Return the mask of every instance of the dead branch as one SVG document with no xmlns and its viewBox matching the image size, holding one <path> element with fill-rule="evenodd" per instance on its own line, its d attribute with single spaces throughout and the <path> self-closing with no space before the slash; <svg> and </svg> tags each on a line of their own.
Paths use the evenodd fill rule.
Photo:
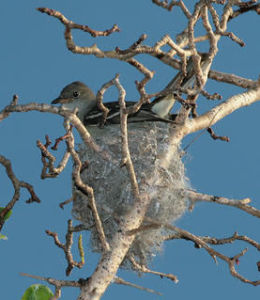
<svg viewBox="0 0 260 300">
<path fill-rule="evenodd" d="M 208 246 L 208 245 L 204 240 L 197 236 L 187 231 L 170 224 L 157 222 L 155 220 L 146 217 L 145 219 L 146 221 L 151 223 L 152 224 L 157 224 L 158 226 L 162 226 L 168 229 L 172 230 L 187 240 L 193 241 L 197 248 L 204 248 L 208 253 L 214 260 L 216 263 L 216 258 L 218 257 L 220 259 L 224 261 L 228 264 L 230 272 L 232 276 L 237 278 L 243 282 L 246 283 L 250 284 L 255 286 L 260 285 L 260 280 L 256 281 L 252 281 L 244 277 L 237 272 L 235 268 L 235 263 L 236 265 L 240 257 L 244 255 L 247 251 L 247 249 L 245 249 L 236 255 L 232 257 L 225 256 L 225 255 L 219 252 Z"/>
<path fill-rule="evenodd" d="M 124 280 L 124 279 L 121 278 L 116 276 L 114 280 L 114 283 L 128 286 L 139 289 L 140 290 L 155 294 L 161 296 L 162 296 L 162 294 L 156 291 L 149 288 L 146 288 L 132 283 Z"/>
<path fill-rule="evenodd" d="M 64 287 L 75 287 L 80 288 L 81 286 L 85 281 L 86 280 L 72 281 L 64 280 L 60 280 L 48 277 L 39 276 L 26 273 L 20 273 L 21 276 L 24 276 L 43 281 L 45 281 L 50 284 L 55 286 L 55 293 L 54 297 L 49 300 L 55 300 L 60 298 L 61 296 L 61 288 Z M 140 290 L 155 294 L 161 296 L 162 294 L 158 292 L 151 289 L 140 286 L 129 282 L 117 276 L 116 276 L 113 282 L 120 285 L 124 285 L 139 289 Z"/>
<path fill-rule="evenodd" d="M 119 32 L 120 30 L 118 26 L 117 25 L 113 25 L 113 27 L 104 31 L 99 31 L 91 29 L 89 26 L 84 25 L 80 25 L 73 22 L 67 19 L 64 15 L 59 12 L 52 9 L 41 7 L 42 8 L 37 8 L 37 10 L 43 13 L 45 13 L 58 19 L 59 19 L 62 24 L 71 29 L 78 29 L 88 33 L 93 37 L 103 36 L 107 36 L 115 32 Z"/>
<path fill-rule="evenodd" d="M 45 277 L 41 276 L 33 275 L 26 273 L 20 273 L 20 275 L 43 281 L 45 281 L 50 284 L 54 286 L 55 286 L 55 295 L 49 300 L 56 300 L 60 298 L 61 296 L 61 288 L 64 287 L 75 287 L 80 288 L 81 285 L 80 282 L 76 281 L 72 281 L 60 280 L 53 278 L 49 277 Z"/>
<path fill-rule="evenodd" d="M 231 114 L 234 111 L 245 106 L 251 105 L 253 103 L 260 100 L 260 86 L 254 89 L 251 89 L 241 94 L 233 96 L 224 102 L 218 105 L 212 109 L 200 116 L 194 119 L 188 119 L 183 129 L 184 136 L 189 133 L 195 132 L 209 127 L 213 125 L 219 121 L 226 116 Z"/>
<path fill-rule="evenodd" d="M 10 113 L 17 112 L 24 112 L 33 111 L 46 112 L 59 115 L 68 119 L 71 124 L 75 128 L 76 128 L 84 143 L 89 147 L 95 151 L 100 154 L 103 159 L 112 159 L 106 152 L 101 150 L 100 148 L 95 142 L 87 130 L 87 129 L 82 123 L 75 113 L 65 109 L 61 107 L 56 107 L 43 103 L 44 104 L 36 103 L 29 103 L 24 105 L 9 105 L 4 108 L 0 113 L 0 121 L 4 120 Z"/>
<path fill-rule="evenodd" d="M 74 163 L 74 168 L 72 174 L 73 179 L 76 186 L 79 190 L 81 192 L 87 197 L 92 211 L 96 226 L 104 252 L 109 251 L 109 245 L 106 239 L 104 231 L 101 220 L 99 216 L 95 201 L 93 189 L 82 181 L 80 175 L 82 164 L 78 155 L 74 147 L 74 137 L 70 129 L 69 119 L 65 119 L 64 122 L 64 127 L 67 132 L 69 136 L 66 141 L 68 151 L 71 155 L 73 159 Z"/>
<path fill-rule="evenodd" d="M 58 234 L 49 230 L 45 231 L 47 235 L 53 237 L 55 244 L 64 251 L 64 252 L 68 265 L 66 269 L 66 276 L 69 276 L 73 268 L 75 267 L 79 268 L 79 269 L 83 267 L 84 263 L 84 250 L 82 253 L 82 244 L 79 245 L 79 251 L 81 255 L 81 260 L 80 262 L 76 262 L 73 258 L 73 256 L 71 252 L 71 248 L 73 243 L 73 241 L 72 221 L 68 220 L 68 224 L 66 236 L 66 243 L 64 244 L 59 241 Z"/>
<path fill-rule="evenodd" d="M 251 88 L 255 88 L 257 85 L 257 81 L 249 80 L 251 79 L 246 79 L 236 75 L 232 74 L 230 74 L 213 70 L 210 70 L 209 73 L 209 78 L 214 80 L 230 84 L 238 86 L 242 88 L 247 88 L 247 89 Z"/>
<path fill-rule="evenodd" d="M 210 94 L 205 90 L 201 90 L 201 94 L 209 100 L 221 100 L 222 98 L 223 97 L 219 94 L 218 93 Z"/>
<path fill-rule="evenodd" d="M 256 209 L 256 208 L 249 205 L 247 204 L 251 202 L 251 199 L 247 198 L 240 200 L 228 199 L 228 198 L 211 195 L 204 194 L 195 192 L 191 190 L 187 190 L 187 196 L 190 200 L 191 204 L 189 209 L 192 210 L 197 202 L 210 202 L 224 205 L 231 206 L 238 208 L 250 214 L 259 218 L 260 218 L 260 210 Z"/>
<path fill-rule="evenodd" d="M 239 108 L 260 100 L 260 87 L 253 81 L 240 78 L 234 75 L 210 71 L 211 64 L 217 52 L 217 43 L 222 36 L 226 36 L 241 45 L 244 43 L 232 32 L 227 32 L 227 21 L 244 12 L 252 10 L 258 12 L 258 8 L 252 8 L 252 1 L 240 5 L 239 13 L 234 12 L 232 6 L 238 5 L 239 1 L 228 1 L 224 8 L 221 16 L 217 14 L 211 3 L 225 4 L 224 0 L 207 1 L 201 0 L 197 2 L 193 13 L 189 12 L 183 1 L 165 1 L 152 0 L 156 4 L 171 11 L 174 6 L 179 6 L 188 20 L 188 31 L 184 29 L 181 42 L 175 43 L 169 35 L 165 36 L 152 47 L 142 44 L 147 36 L 142 36 L 127 49 L 121 50 L 117 47 L 111 51 L 103 51 L 96 45 L 88 47 L 79 47 L 73 42 L 72 29 L 78 29 L 86 32 L 93 36 L 107 36 L 120 29 L 115 25 L 104 31 L 95 30 L 85 25 L 80 25 L 68 20 L 62 13 L 46 8 L 39 8 L 38 10 L 56 18 L 65 26 L 65 38 L 68 49 L 74 53 L 89 55 L 94 55 L 101 58 L 115 58 L 127 62 L 146 76 L 137 86 L 141 96 L 141 99 L 133 109 L 139 109 L 142 104 L 150 99 L 145 90 L 145 83 L 152 78 L 154 73 L 134 58 L 139 54 L 147 54 L 155 57 L 164 63 L 182 70 L 182 76 L 186 76 L 186 56 L 192 56 L 196 79 L 192 96 L 193 112 L 196 116 L 196 99 L 205 86 L 208 76 L 217 80 L 235 84 L 242 87 L 250 87 L 250 90 L 242 94 L 234 96 L 204 114 L 193 119 L 188 118 L 191 107 L 182 108 L 183 116 L 183 123 L 179 124 L 171 143 L 176 144 L 187 134 L 207 128 Z M 69 127 L 70 122 L 79 132 L 84 142 L 90 147 L 101 154 L 103 158 L 109 159 L 108 155 L 97 146 L 83 125 L 74 113 L 43 104 L 36 104 L 18 105 L 15 97 L 10 105 L 3 109 L 0 113 L 0 120 L 4 119 L 12 112 L 22 112 L 34 110 L 59 114 L 65 118 L 64 126 L 67 133 L 66 142 L 68 155 L 72 155 L 75 165 L 73 173 L 73 179 L 78 190 L 88 198 L 94 217 L 96 227 L 104 250 L 100 262 L 91 278 L 80 282 L 76 286 L 81 288 L 80 300 L 92 299 L 99 299 L 115 276 L 116 272 L 125 256 L 138 230 L 144 230 L 146 226 L 141 226 L 146 210 L 150 200 L 148 195 L 140 194 L 128 146 L 127 125 L 127 118 L 129 111 L 125 105 L 125 92 L 117 77 L 110 83 L 115 85 L 119 92 L 122 144 L 123 153 L 122 158 L 122 165 L 127 167 L 135 200 L 132 210 L 126 216 L 117 218 L 121 228 L 113 238 L 110 245 L 107 243 L 95 203 L 93 189 L 82 182 L 80 175 L 83 166 L 74 148 L 74 139 Z M 184 239 L 193 241 L 196 246 L 204 248 L 215 261 L 217 257 L 228 263 L 231 274 L 242 281 L 255 285 L 259 285 L 260 281 L 251 281 L 241 276 L 235 269 L 235 265 L 241 256 L 246 253 L 246 249 L 231 258 L 220 253 L 208 246 L 209 240 L 194 235 L 173 225 L 159 223 L 146 217 L 147 223 L 146 227 L 157 226 L 172 230 Z M 209 41 L 210 48 L 209 53 L 209 63 L 204 71 L 201 66 L 201 57 L 197 50 L 196 44 L 200 39 Z M 55 159 L 48 150 L 48 140 L 45 145 L 38 143 L 45 161 L 46 169 L 49 168 L 50 162 L 54 163 Z M 207 33 L 206 37 L 195 37 L 195 26 L 200 18 Z M 68 246 L 61 244 L 57 237 L 54 233 L 50 233 L 54 238 L 57 245 L 65 251 L 64 248 L 71 246 L 72 230 L 72 224 L 65 243 L 68 239 Z M 63 281 L 56 281 L 44 278 L 48 282 L 55 285 L 57 298 L 60 296 L 60 288 L 65 285 Z M 258 210 L 249 206 L 245 203 L 241 203 L 243 210 L 259 217 Z M 133 261 L 132 263 L 143 272 L 153 273 L 162 276 L 168 275 L 149 270 Z M 104 114 L 103 126 L 105 122 L 107 112 L 101 101 L 98 102 Z M 162 46 L 166 44 L 172 48 L 167 52 L 161 50 Z M 240 238 L 253 245 L 254 241 L 240 235 Z M 214 32 L 209 19 L 208 12 L 210 12 L 215 30 Z M 181 62 L 172 58 L 176 54 L 180 56 Z M 211 131 L 212 138 L 223 138 L 217 136 Z M 211 202 L 224 202 L 222 198 Z M 240 239 L 235 235 L 232 240 Z M 177 278 L 172 275 L 172 280 Z M 101 100 L 103 95 L 99 95 Z"/>
<path fill-rule="evenodd" d="M 12 166 L 10 160 L 9 160 L 2 155 L 0 155 L 0 163 L 5 169 L 6 173 L 12 184 L 14 189 L 14 193 L 12 198 L 10 201 L 0 213 L 0 232 L 5 222 L 5 217 L 8 213 L 14 207 L 15 203 L 19 200 L 20 196 L 20 189 L 22 188 L 26 188 L 30 194 L 32 196 L 25 202 L 29 203 L 34 202 L 40 202 L 40 200 L 35 193 L 33 187 L 29 183 L 22 181 L 21 181 L 16 177 L 14 172 L 13 171 Z"/>
<path fill-rule="evenodd" d="M 214 140 L 218 140 L 217 139 L 228 142 L 230 141 L 230 138 L 226 136 L 220 136 L 216 135 L 212 128 L 210 126 L 207 130 L 207 131 Z"/>
<path fill-rule="evenodd" d="M 74 197 L 72 195 L 72 197 L 64 201 L 59 204 L 60 208 L 64 209 L 64 206 L 74 201 L 73 200 Z"/>
<path fill-rule="evenodd" d="M 143 273 L 147 273 L 156 275 L 161 277 L 162 278 L 164 277 L 169 279 L 173 281 L 174 283 L 178 283 L 179 282 L 178 277 L 172 274 L 168 274 L 156 271 L 151 270 L 145 266 L 138 263 L 136 261 L 133 257 L 129 257 L 129 259 L 133 265 L 134 268 L 138 271 Z"/>
<path fill-rule="evenodd" d="M 51 149 L 56 151 L 58 148 L 58 146 L 60 143 L 61 142 L 64 140 L 66 140 L 69 136 L 67 133 L 66 134 L 60 137 L 55 140 L 55 144 L 51 147 Z M 72 130 L 72 126 L 71 125 L 70 131 Z"/>
<path fill-rule="evenodd" d="M 137 199 L 139 198 L 139 189 L 135 172 L 134 168 L 129 149 L 128 142 L 127 120 L 128 115 L 126 111 L 126 107 L 125 100 L 126 93 L 124 89 L 120 83 L 117 75 L 115 79 L 114 78 L 114 83 L 117 88 L 119 92 L 119 99 L 118 99 L 120 107 L 120 124 L 121 128 L 122 146 L 122 155 L 121 166 L 126 166 L 126 167 L 128 171 L 131 184 L 134 197 Z"/>
<path fill-rule="evenodd" d="M 260 244 L 258 243 L 254 240 L 244 235 L 238 235 L 238 233 L 236 231 L 232 236 L 224 238 L 219 238 L 207 236 L 199 236 L 200 240 L 201 239 L 208 244 L 217 245 L 222 245 L 226 244 L 233 243 L 237 240 L 240 240 L 245 242 L 256 248 L 258 250 L 260 250 Z M 167 236 L 165 236 L 165 241 L 177 239 L 183 239 L 188 240 L 188 239 L 176 233 L 177 234 L 171 234 Z"/>
<path fill-rule="evenodd" d="M 229 20 L 231 20 L 236 17 L 242 14 L 251 11 L 255 11 L 259 16 L 260 12 L 260 4 L 254 4 L 258 1 L 250 1 L 246 2 L 242 2 L 237 5 L 241 7 L 240 8 L 232 13 L 233 14 L 229 16 Z"/>
<path fill-rule="evenodd" d="M 38 139 L 37 143 L 37 147 L 41 150 L 41 158 L 43 166 L 41 174 L 41 179 L 50 178 L 54 178 L 56 177 L 63 171 L 67 164 L 70 157 L 70 153 L 66 150 L 58 166 L 56 167 L 55 168 L 54 164 L 56 160 L 56 157 L 51 154 L 48 150 L 48 147 L 51 143 L 49 139 L 48 135 L 46 135 L 46 142 L 44 146 Z M 64 137 L 56 139 L 55 145 L 52 148 L 56 149 L 58 144 L 61 140 L 65 139 L 63 138 Z"/>
<path fill-rule="evenodd" d="M 125 61 L 136 68 L 148 78 L 151 79 L 153 75 L 145 66 L 132 57 L 136 55 L 141 54 L 148 54 L 158 59 L 172 67 L 178 69 L 182 66 L 185 70 L 185 63 L 181 64 L 172 57 L 177 53 L 182 57 L 182 61 L 184 61 L 184 52 L 183 47 L 187 46 L 188 42 L 191 45 L 197 78 L 200 83 L 202 79 L 202 73 L 199 68 L 199 57 L 196 51 L 195 43 L 201 41 L 210 39 L 211 51 L 212 54 L 216 52 L 216 43 L 221 35 L 227 35 L 233 37 L 233 34 L 225 32 L 229 17 L 233 15 L 232 4 L 227 4 L 221 19 L 220 21 L 215 11 L 210 8 L 212 7 L 209 2 L 207 5 L 216 20 L 218 31 L 213 32 L 207 17 L 205 14 L 205 1 L 201 0 L 198 5 L 193 15 L 190 14 L 183 1 L 172 1 L 169 5 L 167 1 L 153 1 L 158 5 L 165 7 L 171 7 L 178 5 L 183 10 L 184 14 L 190 21 L 189 29 L 193 28 L 202 12 L 204 25 L 209 34 L 203 37 L 194 37 L 194 34 L 187 35 L 188 30 L 184 30 L 182 35 L 177 38 L 178 44 L 174 43 L 172 39 L 169 45 L 173 48 L 167 52 L 162 51 L 157 42 L 153 47 L 142 44 L 147 35 L 142 35 L 135 43 L 125 50 L 121 50 L 117 47 L 112 51 L 101 51 L 96 44 L 90 47 L 80 47 L 75 44 L 72 37 L 71 29 L 78 29 L 90 33 L 93 37 L 100 35 L 106 36 L 118 30 L 117 26 L 104 31 L 98 31 L 91 29 L 87 26 L 77 24 L 69 20 L 61 13 L 48 8 L 39 8 L 38 10 L 49 15 L 57 18 L 62 22 L 65 27 L 65 37 L 67 44 L 67 48 L 74 53 L 90 55 L 94 55 L 100 58 L 114 58 Z M 251 87 L 255 83 L 245 79 L 242 82 L 234 75 L 211 71 L 208 77 L 218 80 L 244 87 L 245 88 Z M 207 75 L 207 71 L 203 77 L 203 81 L 206 81 Z M 185 54 L 190 56 L 191 52 L 186 50 Z M 213 1 L 215 2 L 223 4 L 223 1 Z"/>
</svg>

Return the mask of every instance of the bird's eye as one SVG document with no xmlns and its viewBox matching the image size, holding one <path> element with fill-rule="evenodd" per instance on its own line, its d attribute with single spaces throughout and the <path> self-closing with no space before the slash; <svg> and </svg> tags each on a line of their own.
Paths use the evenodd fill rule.
<svg viewBox="0 0 260 300">
<path fill-rule="evenodd" d="M 80 94 L 78 91 L 74 91 L 73 93 L 73 97 L 78 98 Z"/>
</svg>

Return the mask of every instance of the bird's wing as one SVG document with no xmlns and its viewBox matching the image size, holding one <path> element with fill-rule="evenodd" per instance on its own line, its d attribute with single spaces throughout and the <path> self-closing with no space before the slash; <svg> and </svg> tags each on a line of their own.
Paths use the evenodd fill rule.
<svg viewBox="0 0 260 300">
<path fill-rule="evenodd" d="M 142 107 L 137 112 L 129 115 L 128 118 L 128 123 L 140 122 L 151 121 L 158 121 L 172 123 L 173 121 L 169 119 L 160 118 L 159 116 L 151 111 L 151 105 L 150 103 L 146 103 L 142 105 Z M 120 122 L 120 106 L 118 102 L 106 102 L 108 103 L 103 103 L 109 110 L 109 112 L 105 121 L 105 125 L 112 124 L 119 124 Z M 97 107 L 96 107 L 89 112 L 88 112 L 84 119 L 84 124 L 87 125 L 99 125 L 102 121 L 103 116 L 103 112 Z M 129 100 L 127 103 L 126 101 L 126 107 L 130 107 L 137 103 Z"/>
</svg>

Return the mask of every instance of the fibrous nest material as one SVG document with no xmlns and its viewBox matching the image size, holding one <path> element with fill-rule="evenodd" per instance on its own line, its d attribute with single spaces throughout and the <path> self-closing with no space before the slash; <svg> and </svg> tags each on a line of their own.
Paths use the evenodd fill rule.
<svg viewBox="0 0 260 300">
<path fill-rule="evenodd" d="M 185 175 L 185 170 L 178 145 L 169 147 L 169 135 L 173 129 L 167 124 L 159 122 L 128 124 L 128 131 L 129 147 L 140 190 L 148 194 L 152 199 L 145 215 L 154 220 L 165 223 L 172 223 L 182 216 L 188 206 L 184 192 L 188 184 Z M 82 161 L 88 161 L 88 168 L 83 171 L 81 175 L 84 182 L 93 187 L 98 211 L 102 221 L 108 243 L 118 229 L 117 215 L 121 217 L 131 209 L 134 200 L 128 173 L 126 167 L 120 167 L 121 158 L 121 134 L 119 125 L 112 125 L 104 128 L 92 127 L 88 128 L 97 143 L 110 154 L 111 160 L 103 160 L 99 154 L 84 145 L 80 145 L 78 151 Z M 146 230 L 138 233 L 128 253 L 140 264 L 146 265 L 156 253 L 160 250 L 167 231 L 161 227 L 154 229 Z M 93 251 L 98 252 L 102 251 L 99 239 L 87 198 L 74 187 L 73 215 L 91 231 L 91 246 Z M 132 268 L 131 263 L 126 256 L 121 267 Z M 166 156 L 168 161 L 165 163 Z"/>
</svg>

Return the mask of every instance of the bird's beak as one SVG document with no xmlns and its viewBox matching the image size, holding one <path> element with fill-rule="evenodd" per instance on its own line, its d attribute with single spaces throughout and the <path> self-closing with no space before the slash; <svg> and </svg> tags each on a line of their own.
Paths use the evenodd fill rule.
<svg viewBox="0 0 260 300">
<path fill-rule="evenodd" d="M 64 104 L 72 102 L 72 99 L 70 98 L 61 98 L 59 97 L 55 99 L 50 103 L 53 104 Z"/>
</svg>

